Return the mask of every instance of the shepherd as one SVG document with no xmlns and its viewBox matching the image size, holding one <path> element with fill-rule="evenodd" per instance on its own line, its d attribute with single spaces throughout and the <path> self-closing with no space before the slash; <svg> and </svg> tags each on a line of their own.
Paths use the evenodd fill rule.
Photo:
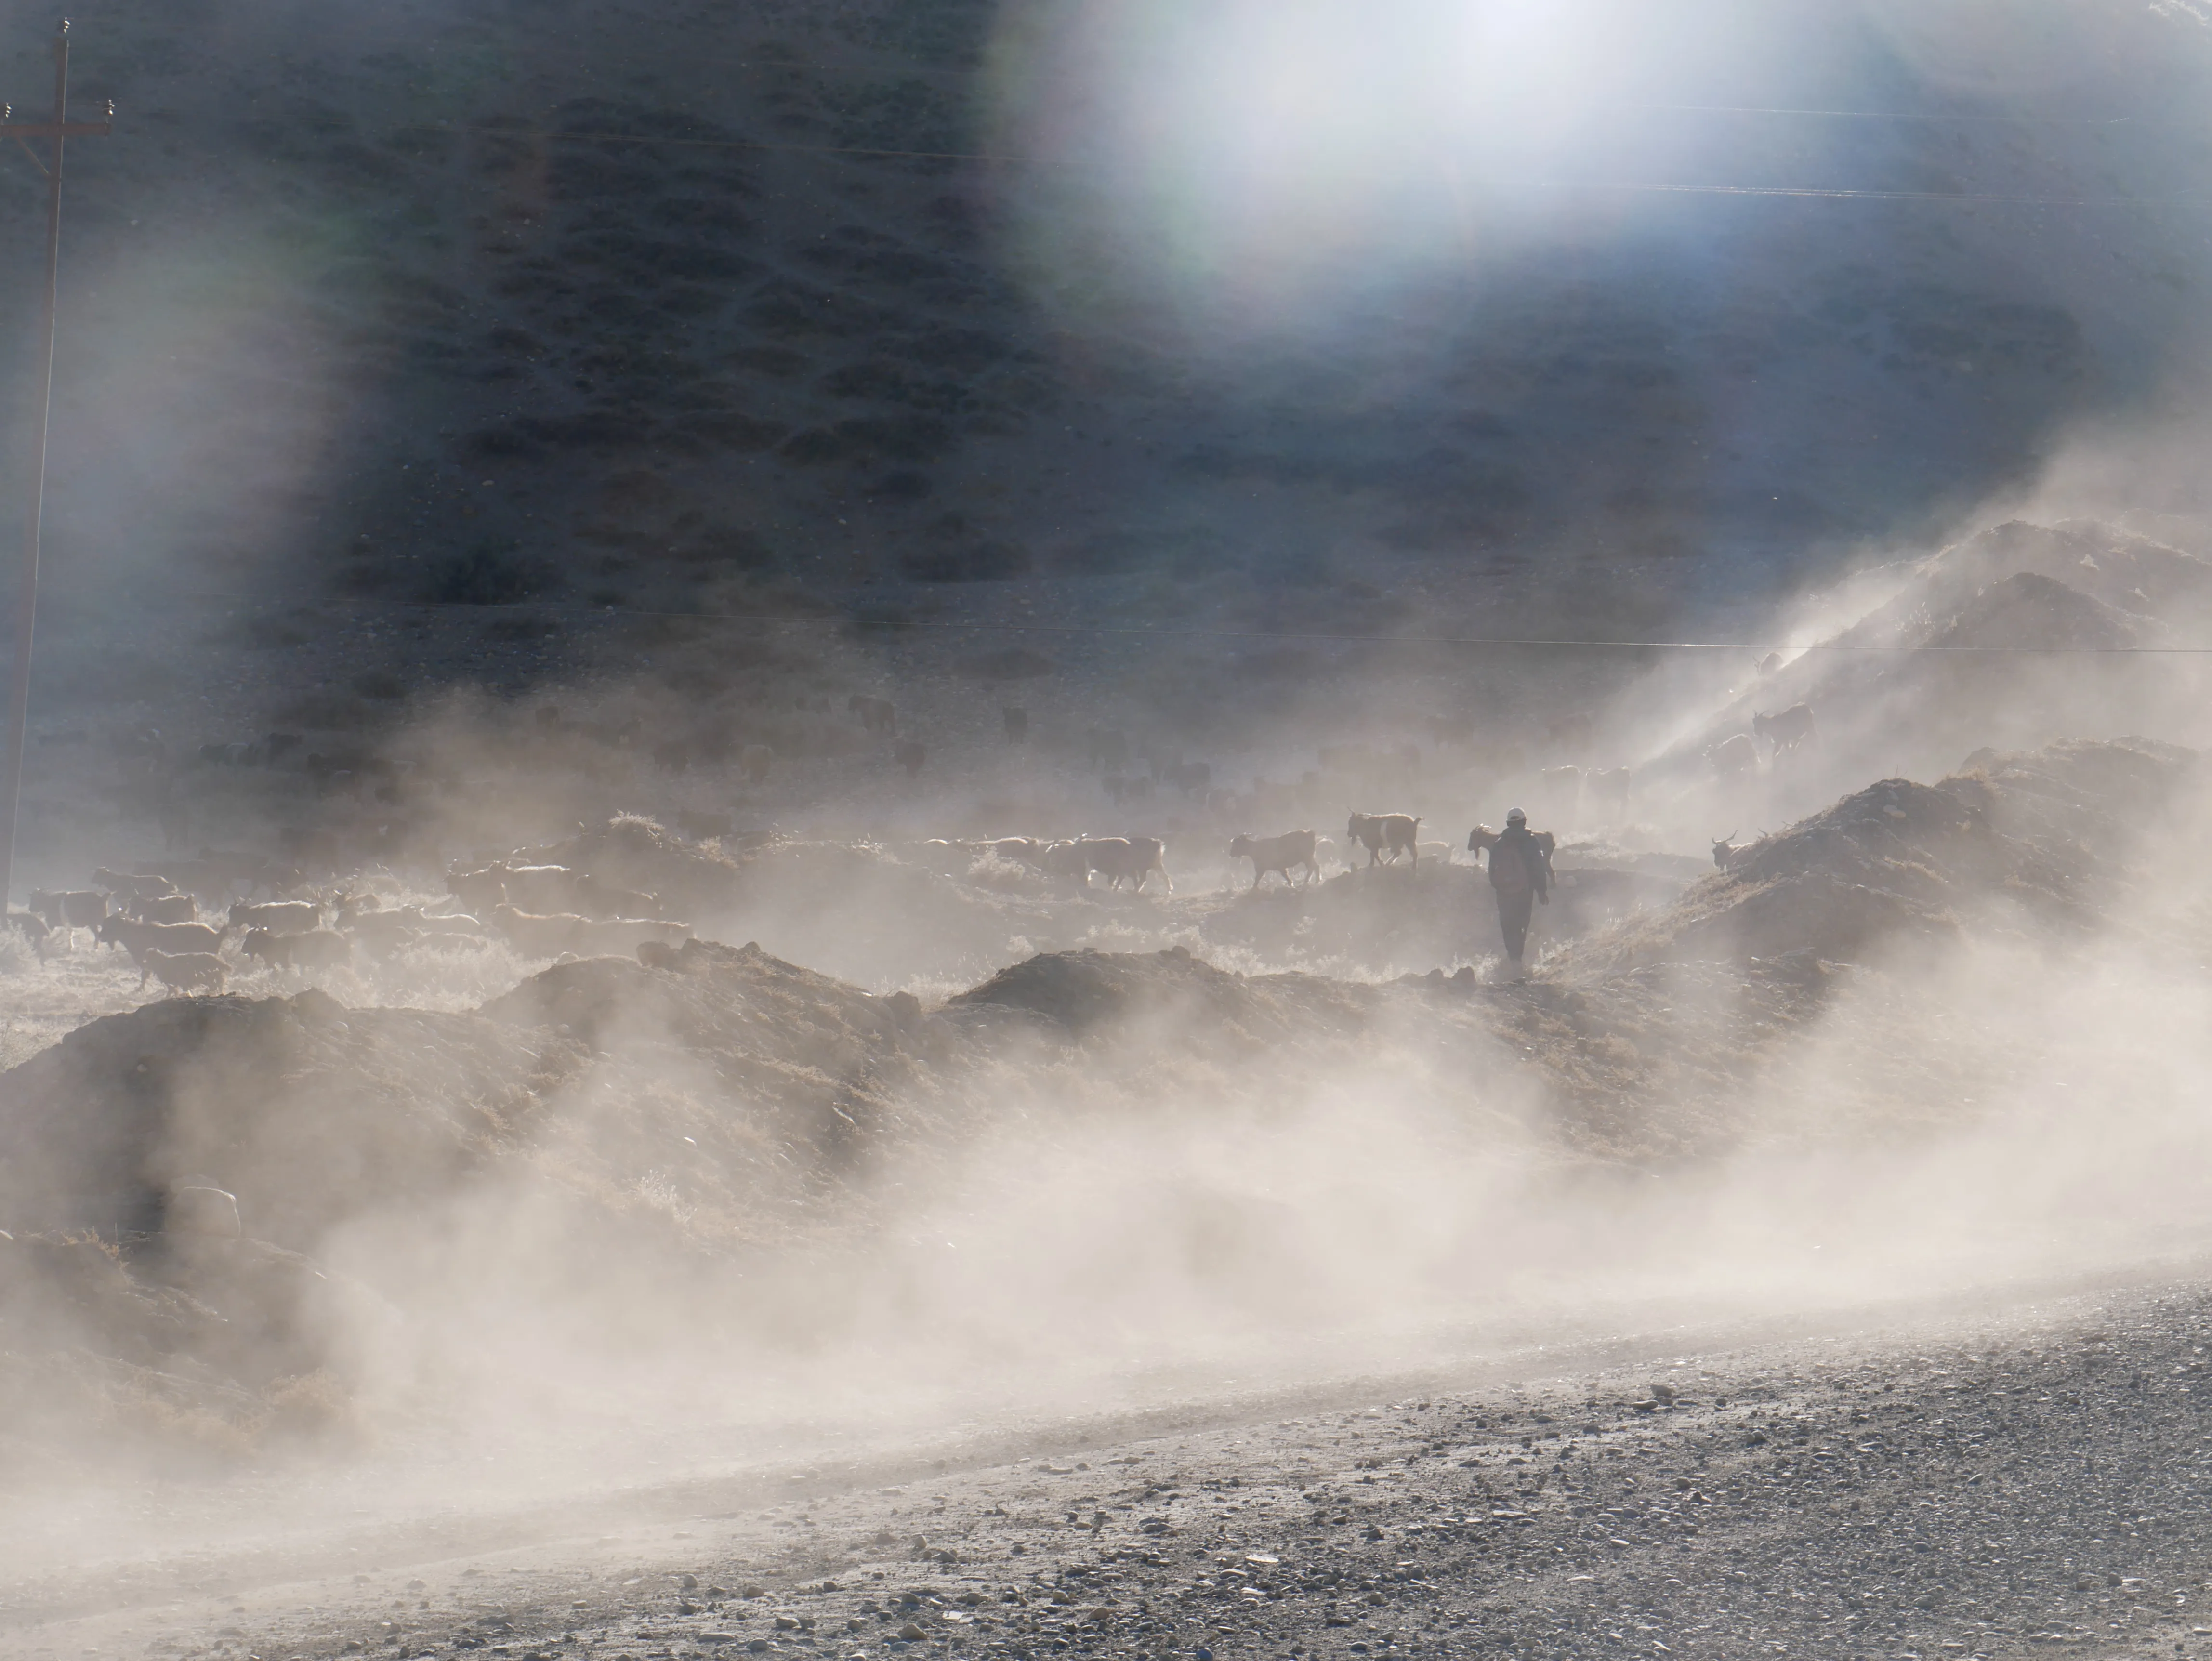
<svg viewBox="0 0 2212 1661">
<path fill-rule="evenodd" d="M 1522 962 L 1534 904 L 1548 904 L 1550 873 L 1541 842 L 1528 830 L 1525 812 L 1516 806 L 1508 813 L 1505 829 L 1489 849 L 1489 880 L 1496 897 L 1505 952 L 1515 978 L 1522 978 Z"/>
</svg>

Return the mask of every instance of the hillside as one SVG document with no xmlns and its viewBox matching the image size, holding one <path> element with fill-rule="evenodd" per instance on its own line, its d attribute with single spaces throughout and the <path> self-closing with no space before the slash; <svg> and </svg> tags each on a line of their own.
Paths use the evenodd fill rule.
<svg viewBox="0 0 2212 1661">
<path fill-rule="evenodd" d="M 1262 1322 L 1353 1295 L 1325 1244 L 1390 1262 L 1379 1220 L 1405 1194 L 1473 1183 L 1499 1196 L 1491 1229 L 1563 1195 L 1809 1149 L 1915 1160 L 1984 1130 L 1979 1092 L 2027 1088 L 2040 1056 L 2099 1043 L 2096 1033 L 1952 1027 L 1929 1012 L 1972 1002 L 1947 976 L 1953 952 L 2043 983 L 2042 997 L 2099 996 L 2051 971 L 2112 941 L 2124 960 L 2186 976 L 2201 946 L 2192 906 L 2150 897 L 2168 839 L 2196 824 L 2196 757 L 2139 740 L 1985 757 L 1933 787 L 1884 780 L 1757 846 L 1741 867 L 1553 952 L 1533 983 L 1485 985 L 1471 968 L 1367 984 L 1306 973 L 1231 973 L 1186 951 L 1042 952 L 939 1003 L 875 995 L 763 952 L 705 942 L 551 965 L 471 1013 L 344 1007 L 324 992 L 171 1000 L 90 1022 L 0 1078 L 0 1381 L 21 1413 L 68 1416 L 73 1396 L 158 1442 L 167 1413 L 234 1438 L 422 1388 L 608 1329 L 665 1344 L 702 1299 L 725 1312 L 695 1342 L 936 1343 L 936 1323 L 1000 1270 L 1044 1298 L 1114 1263 L 1116 1320 L 1189 1305 Z M 2137 1111 L 2154 1123 L 2164 1086 L 2118 1062 Z M 910 1256 L 935 1230 L 966 1253 L 957 1274 Z M 482 1331 L 486 1354 L 463 1368 L 445 1344 Z M 209 1217 L 208 1188 L 236 1196 L 236 1222 Z M 975 1342 L 1026 1345 L 978 1313 Z M 1341 877 L 1339 909 L 1379 893 Z"/>
<path fill-rule="evenodd" d="M 76 18 L 78 95 L 118 100 L 117 135 L 75 146 L 50 565 L 61 595 L 241 594 L 716 609 L 787 609 L 789 587 L 914 595 L 953 585 L 1085 578 L 1089 612 L 1229 574 L 1263 583 L 1280 627 L 1424 573 L 1456 602 L 1547 605 L 1558 586 L 1626 616 L 1787 581 L 1827 546 L 1919 535 L 1987 491 L 2027 478 L 2069 422 L 2142 399 L 2186 350 L 2197 273 L 2193 209 L 2108 210 L 1627 194 L 1604 208 L 1486 183 L 1486 166 L 1577 178 L 2059 198 L 2171 194 L 2179 158 L 2148 128 L 2008 127 L 1993 118 L 2053 108 L 2051 83 L 1958 87 L 1915 40 L 1807 7 L 1781 12 L 1741 62 L 1684 64 L 1668 36 L 1622 100 L 1553 135 L 1474 137 L 1456 199 L 1383 149 L 1359 162 L 1378 267 L 1351 280 L 1324 233 L 1336 196 L 1309 203 L 1322 234 L 1172 221 L 1161 192 L 1213 191 L 1206 101 L 1167 106 L 1170 178 L 1140 183 L 1113 52 L 1085 46 L 1073 13 L 997 11 L 981 0 L 866 0 L 721 12 L 666 0 L 623 7 L 410 4 L 341 15 L 233 1 L 105 0 Z M 2069 70 L 2063 108 L 2187 106 L 2203 46 L 2181 21 L 2099 15 L 2101 68 Z M 1644 104 L 1926 109 L 1959 120 L 1838 124 Z M 25 108 L 44 80 L 29 19 L 0 43 L 0 79 Z M 35 178 L 0 173 L 0 212 L 27 223 Z M 33 240 L 9 238 L 0 283 L 27 294 Z M 1230 46 L 1214 103 L 1246 98 Z"/>
</svg>

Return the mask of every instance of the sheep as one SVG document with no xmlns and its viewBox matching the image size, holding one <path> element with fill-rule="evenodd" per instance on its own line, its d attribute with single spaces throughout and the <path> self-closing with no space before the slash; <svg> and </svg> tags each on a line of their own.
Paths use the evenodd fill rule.
<svg viewBox="0 0 2212 1661">
<path fill-rule="evenodd" d="M 1070 879 L 1086 887 L 1090 866 L 1082 839 L 1051 843 L 1039 849 L 1036 860 L 1037 867 L 1047 875 Z"/>
<path fill-rule="evenodd" d="M 34 891 L 29 897 L 29 909 L 41 914 L 51 926 L 71 931 L 79 927 L 95 928 L 108 914 L 106 895 L 95 890 L 51 892 Z"/>
<path fill-rule="evenodd" d="M 352 944 L 344 934 L 328 929 L 318 928 L 299 933 L 280 934 L 258 928 L 248 932 L 241 947 L 246 955 L 259 958 L 271 965 L 299 969 L 339 966 L 351 962 Z"/>
<path fill-rule="evenodd" d="M 483 939 L 485 933 L 484 925 L 475 916 L 465 913 L 428 914 L 416 907 L 399 908 L 397 914 L 422 936 L 456 939 Z"/>
<path fill-rule="evenodd" d="M 1739 732 L 1704 751 L 1704 757 L 1717 777 L 1731 779 L 1758 772 L 1760 762 L 1759 754 L 1752 735 Z"/>
<path fill-rule="evenodd" d="M 465 914 L 429 915 L 418 907 L 408 906 L 386 910 L 348 910 L 338 915 L 337 926 L 377 950 L 388 951 L 428 940 L 481 941 L 485 931 L 477 918 Z"/>
<path fill-rule="evenodd" d="M 489 869 L 502 873 L 500 878 L 505 900 L 521 910 L 549 913 L 576 910 L 580 875 L 564 865 L 496 865 Z"/>
<path fill-rule="evenodd" d="M 1424 841 L 1417 843 L 1414 850 L 1417 858 L 1425 857 L 1446 865 L 1450 864 L 1452 849 L 1449 843 L 1443 841 Z"/>
<path fill-rule="evenodd" d="M 1108 876 L 1109 890 L 1116 888 L 1121 880 L 1129 879 L 1139 892 L 1150 873 L 1158 870 L 1171 894 L 1174 886 L 1164 867 L 1164 843 L 1152 837 L 1082 838 L 1076 844 L 1085 864 L 1083 882 L 1087 888 L 1089 874 L 1093 871 Z"/>
<path fill-rule="evenodd" d="M 172 956 L 217 952 L 222 934 L 210 925 L 200 922 L 168 924 L 140 922 L 115 915 L 104 919 L 95 930 L 95 939 L 101 944 L 122 946 L 142 966 L 149 951 L 158 950 Z"/>
<path fill-rule="evenodd" d="M 849 696 L 847 702 L 848 711 L 859 715 L 865 732 L 894 737 L 896 730 L 896 708 L 890 700 L 856 693 Z"/>
<path fill-rule="evenodd" d="M 926 760 L 926 750 L 920 742 L 908 739 L 901 741 L 895 745 L 893 757 L 896 763 L 905 770 L 910 780 L 917 776 Z"/>
<path fill-rule="evenodd" d="M 730 836 L 733 830 L 733 821 L 729 814 L 679 809 L 674 815 L 674 824 L 682 833 L 696 840 L 704 840 Z"/>
<path fill-rule="evenodd" d="M 1417 868 L 1419 859 L 1417 832 L 1421 818 L 1400 813 L 1372 814 L 1354 811 L 1350 813 L 1346 833 L 1347 847 L 1356 842 L 1369 850 L 1370 869 L 1386 853 L 1392 862 L 1401 850 L 1411 855 Z"/>
<path fill-rule="evenodd" d="M 189 894 L 175 893 L 136 899 L 131 904 L 130 911 L 138 921 L 159 923 L 180 923 L 198 921 L 198 912 L 196 899 Z"/>
<path fill-rule="evenodd" d="M 651 940 L 670 946 L 679 946 L 692 935 L 690 924 L 654 919 L 616 918 L 602 920 L 585 920 L 574 949 L 595 954 L 634 954 L 641 945 Z"/>
<path fill-rule="evenodd" d="M 655 895 L 620 886 L 560 865 L 512 865 L 496 862 L 478 871 L 448 878 L 448 891 L 473 905 L 510 904 L 523 910 L 546 915 L 571 913 L 599 919 L 638 915 L 657 915 L 660 903 Z"/>
<path fill-rule="evenodd" d="M 120 873 L 103 867 L 96 869 L 91 877 L 94 885 L 128 900 L 143 900 L 161 897 L 179 891 L 177 884 L 167 876 L 151 873 Z"/>
<path fill-rule="evenodd" d="M 544 891 L 552 885 L 556 873 L 564 886 L 571 874 L 566 867 L 549 866 L 519 866 L 496 861 L 474 871 L 448 873 L 447 886 L 450 895 L 472 907 L 483 910 L 504 903 L 522 904 L 527 901 L 544 905 Z"/>
<path fill-rule="evenodd" d="M 342 910 L 336 916 L 336 926 L 376 952 L 388 953 L 413 942 L 419 934 L 400 910 Z M 255 931 L 247 937 L 246 949 L 251 951 L 254 937 L 265 931 Z"/>
<path fill-rule="evenodd" d="M 483 925 L 474 917 L 465 914 L 427 915 L 418 906 L 379 910 L 346 911 L 338 916 L 337 926 L 372 952 L 386 954 L 426 943 L 444 946 L 460 945 L 479 949 L 489 943 Z"/>
<path fill-rule="evenodd" d="M 1611 813 L 1617 821 L 1626 819 L 1629 811 L 1633 780 L 1632 770 L 1623 766 L 1609 769 L 1589 769 L 1584 775 L 1585 793 L 1596 812 Z"/>
<path fill-rule="evenodd" d="M 985 841 L 977 845 L 977 851 L 1007 862 L 1022 864 L 1034 869 L 1041 869 L 1043 855 L 1052 844 L 1043 840 L 1027 837 L 1007 837 Z"/>
<path fill-rule="evenodd" d="M 589 925 L 588 920 L 572 914 L 534 914 L 523 911 L 513 905 L 503 903 L 491 909 L 492 923 L 526 955 L 550 957 L 579 951 Z"/>
<path fill-rule="evenodd" d="M 1254 867 L 1253 891 L 1257 891 L 1265 874 L 1279 871 L 1290 885 L 1291 867 L 1303 867 L 1308 881 L 1319 879 L 1320 868 L 1316 855 L 1316 837 L 1311 830 L 1299 830 L 1260 839 L 1241 833 L 1230 843 L 1229 857 L 1251 859 Z"/>
<path fill-rule="evenodd" d="M 44 917 L 34 912 L 9 912 L 4 918 L 4 927 L 18 934 L 43 957 L 52 928 Z"/>
<path fill-rule="evenodd" d="M 1187 798 L 1206 791 L 1211 786 L 1211 766 L 1206 762 L 1176 762 L 1164 768 L 1160 776 L 1163 782 L 1179 791 Z"/>
<path fill-rule="evenodd" d="M 474 909 L 482 910 L 502 902 L 505 897 L 505 866 L 495 863 L 477 870 L 465 872 L 448 870 L 446 887 L 449 895 Z"/>
<path fill-rule="evenodd" d="M 311 901 L 271 901 L 260 903 L 237 902 L 229 908 L 228 922 L 231 929 L 260 929 L 274 934 L 298 934 L 319 928 L 322 919 L 322 907 Z"/>
<path fill-rule="evenodd" d="M 141 991 L 150 979 L 160 979 L 170 993 L 207 989 L 220 992 L 225 984 L 228 970 L 222 958 L 212 952 L 173 952 L 149 947 L 140 957 L 142 971 Z"/>
<path fill-rule="evenodd" d="M 1127 764 L 1130 754 L 1130 744 L 1126 733 L 1121 731 L 1093 728 L 1086 733 L 1086 758 L 1090 764 L 1104 771 L 1117 771 Z"/>
<path fill-rule="evenodd" d="M 646 891 L 625 888 L 603 880 L 588 873 L 578 874 L 570 887 L 570 908 L 588 917 L 605 920 L 621 918 L 657 917 L 661 910 L 659 897 Z"/>
<path fill-rule="evenodd" d="M 1540 816 L 1571 823 L 1579 813 L 1585 776 L 1584 770 L 1573 764 L 1539 769 L 1530 807 Z"/>
</svg>

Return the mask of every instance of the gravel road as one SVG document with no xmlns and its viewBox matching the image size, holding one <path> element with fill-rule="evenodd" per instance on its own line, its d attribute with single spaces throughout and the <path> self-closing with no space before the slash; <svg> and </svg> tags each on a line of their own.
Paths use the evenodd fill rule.
<svg viewBox="0 0 2212 1661">
<path fill-rule="evenodd" d="M 2008 1657 L 2062 1645 L 2085 1654 L 2212 1654 L 2212 1530 L 2203 1416 L 2212 1393 L 2212 1296 L 2200 1281 L 2051 1299 L 1966 1321 L 1642 1360 L 1634 1365 L 1176 1432 L 880 1485 L 794 1475 L 782 1501 L 632 1524 L 623 1532 L 544 1538 L 473 1555 L 439 1543 L 355 1545 L 354 1573 L 263 1575 L 201 1559 L 167 1592 L 119 1564 L 106 1608 L 0 1583 L 0 1650 L 11 1655 L 256 1658 L 481 1654 L 523 1661 L 686 1661 L 694 1656 L 1028 1658 L 1057 1653 L 1140 1658 L 1411 1656 Z"/>
</svg>

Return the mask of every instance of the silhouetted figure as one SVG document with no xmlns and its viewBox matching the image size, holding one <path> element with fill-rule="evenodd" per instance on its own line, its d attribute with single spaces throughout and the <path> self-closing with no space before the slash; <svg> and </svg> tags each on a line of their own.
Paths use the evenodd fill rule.
<svg viewBox="0 0 2212 1661">
<path fill-rule="evenodd" d="M 1526 812 L 1517 807 L 1509 812 L 1505 828 L 1489 849 L 1489 880 L 1496 897 L 1506 956 L 1516 973 L 1520 970 L 1534 904 L 1548 904 L 1549 873 L 1541 845 L 1528 828 Z"/>
</svg>

